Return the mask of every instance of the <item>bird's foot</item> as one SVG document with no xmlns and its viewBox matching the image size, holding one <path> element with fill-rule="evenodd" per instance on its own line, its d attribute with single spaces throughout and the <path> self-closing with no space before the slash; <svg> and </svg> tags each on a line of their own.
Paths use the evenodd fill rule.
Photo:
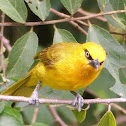
<svg viewBox="0 0 126 126">
<path fill-rule="evenodd" d="M 29 104 L 34 105 L 35 105 L 36 102 L 36 106 L 39 106 L 39 100 L 38 95 L 38 91 L 34 90 L 30 98 Z"/>
<path fill-rule="evenodd" d="M 38 81 L 38 83 L 35 88 L 30 98 L 29 103 L 29 104 L 34 105 L 35 105 L 36 102 L 36 106 L 39 106 L 39 103 L 38 92 L 41 82 L 42 81 Z"/>
<path fill-rule="evenodd" d="M 83 98 L 80 94 L 76 94 L 76 95 L 73 101 L 73 106 L 75 106 L 75 108 L 78 108 L 78 112 L 82 111 L 81 110 L 81 107 L 85 104 L 83 102 Z"/>
</svg>

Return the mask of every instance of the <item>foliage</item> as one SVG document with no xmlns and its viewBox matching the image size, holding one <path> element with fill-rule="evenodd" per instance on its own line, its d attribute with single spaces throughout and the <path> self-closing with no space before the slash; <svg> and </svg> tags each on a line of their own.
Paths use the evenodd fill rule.
<svg viewBox="0 0 126 126">
<path fill-rule="evenodd" d="M 105 12 L 115 11 L 120 10 L 125 10 L 126 6 L 125 0 L 82 0 L 59 0 L 61 1 L 53 0 L 3 0 L 5 1 L 0 0 L 0 10 L 6 14 L 6 22 L 13 22 L 11 27 L 6 27 L 4 32 L 4 36 L 9 39 L 12 49 L 10 53 L 7 49 L 7 47 L 4 43 L 3 51 L 4 55 L 4 64 L 7 65 L 5 77 L 1 67 L 0 68 L 0 83 L 2 84 L 8 82 L 8 78 L 10 80 L 9 85 L 26 74 L 31 68 L 35 63 L 33 59 L 34 55 L 38 52 L 52 44 L 63 42 L 76 42 L 83 43 L 86 41 L 93 41 L 103 46 L 107 53 L 107 58 L 105 62 L 104 67 L 99 76 L 88 88 L 94 92 L 99 97 L 103 98 L 122 97 L 126 97 L 126 43 L 125 39 L 126 33 L 126 13 L 116 13 L 107 15 L 102 14 Z M 10 126 L 10 124 L 14 126 L 21 126 L 25 125 L 38 126 L 43 126 L 54 125 L 55 122 L 54 119 L 46 105 L 40 105 L 38 113 L 37 112 L 36 122 L 31 123 L 34 113 L 34 107 L 29 105 L 25 103 L 16 103 L 16 107 L 12 108 L 9 103 L 1 101 L 0 104 L 0 126 Z M 115 126 L 116 124 L 115 119 L 123 115 L 119 110 L 111 108 L 111 111 L 107 111 L 105 105 L 91 105 L 88 110 L 84 109 L 79 114 L 76 110 L 72 111 L 69 106 L 60 106 L 56 107 L 56 110 L 61 119 L 68 125 L 88 125 L 98 124 L 98 126 Z M 67 91 L 63 91 L 55 90 L 49 87 L 45 86 L 40 90 L 39 94 L 41 97 L 48 98 L 73 99 L 73 97 L 71 93 Z M 65 19 L 72 19 L 72 17 L 80 17 L 84 13 L 87 17 L 88 21 L 86 20 L 65 21 Z M 101 14 L 104 16 L 95 16 L 91 18 L 89 17 L 92 15 L 99 12 L 103 12 Z M 91 99 L 96 97 L 88 92 L 88 97 L 87 95 L 83 96 L 87 99 L 90 94 Z M 2 85 L 0 91 L 3 91 L 4 86 Z M 57 23 L 57 21 L 61 21 L 64 17 L 64 21 Z M 79 8 L 86 10 L 82 12 Z M 0 66 L 2 60 L 0 56 Z M 31 26 L 30 30 L 26 27 Z M 78 92 L 82 92 L 83 89 L 78 91 Z M 57 9 L 56 13 L 53 9 Z M 36 26 L 38 22 L 39 22 L 39 26 Z M 123 121 L 121 126 L 124 126 Z M 14 22 L 17 25 L 13 25 Z"/>
</svg>

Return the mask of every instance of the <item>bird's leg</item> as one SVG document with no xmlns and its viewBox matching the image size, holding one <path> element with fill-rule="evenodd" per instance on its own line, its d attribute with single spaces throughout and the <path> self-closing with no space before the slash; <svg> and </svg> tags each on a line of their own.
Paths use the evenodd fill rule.
<svg viewBox="0 0 126 126">
<path fill-rule="evenodd" d="M 73 101 L 73 106 L 78 107 L 78 112 L 82 111 L 81 110 L 81 108 L 84 104 L 83 101 L 83 97 L 79 94 L 73 91 L 70 92 L 74 95 L 75 95 L 75 97 Z"/>
<path fill-rule="evenodd" d="M 38 81 L 38 83 L 35 88 L 30 98 L 29 104 L 30 104 L 34 105 L 36 102 L 36 106 L 39 106 L 39 103 L 38 92 L 41 82 L 42 81 Z"/>
</svg>

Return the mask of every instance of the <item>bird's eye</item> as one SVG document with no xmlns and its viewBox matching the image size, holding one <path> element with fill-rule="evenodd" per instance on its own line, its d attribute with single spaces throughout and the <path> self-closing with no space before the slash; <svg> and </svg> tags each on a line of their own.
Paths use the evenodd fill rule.
<svg viewBox="0 0 126 126">
<path fill-rule="evenodd" d="M 103 61 L 104 62 L 100 62 L 100 66 L 101 65 L 105 62 Z"/>
<path fill-rule="evenodd" d="M 85 52 L 85 57 L 89 60 L 93 60 L 88 50 L 84 50 Z"/>
<path fill-rule="evenodd" d="M 89 58 L 90 56 L 89 52 L 85 52 L 85 57 Z"/>
</svg>

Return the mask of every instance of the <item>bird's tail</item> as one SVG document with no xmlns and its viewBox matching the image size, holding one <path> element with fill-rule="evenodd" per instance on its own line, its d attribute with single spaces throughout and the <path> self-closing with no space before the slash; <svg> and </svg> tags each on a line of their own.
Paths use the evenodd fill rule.
<svg viewBox="0 0 126 126">
<path fill-rule="evenodd" d="M 21 79 L 8 88 L 8 89 L 1 93 L 1 95 L 8 95 L 17 96 L 21 96 L 30 97 L 35 88 L 35 86 L 36 86 L 38 82 L 36 81 L 32 87 L 32 83 L 29 87 L 27 84 L 32 81 L 30 81 L 32 77 L 32 72 L 29 72 L 26 76 Z"/>
</svg>

